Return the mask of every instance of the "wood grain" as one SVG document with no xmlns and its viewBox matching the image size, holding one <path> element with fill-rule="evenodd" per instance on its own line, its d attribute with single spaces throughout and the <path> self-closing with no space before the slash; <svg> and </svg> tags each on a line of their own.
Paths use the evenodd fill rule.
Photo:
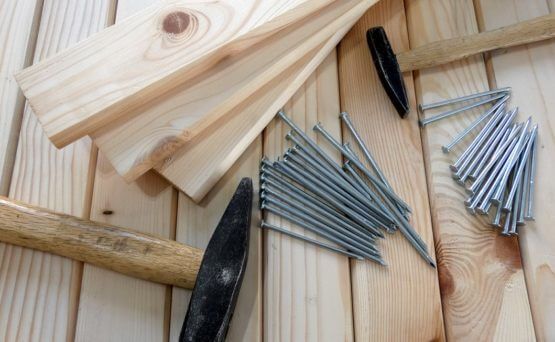
<svg viewBox="0 0 555 342">
<path fill-rule="evenodd" d="M 80 263 L 45 253 L 0 243 L 0 340 L 8 341 L 68 340 L 73 338 L 81 271 Z M 83 139 L 59 151 L 48 140 L 28 105 L 24 113 L 10 190 L 11 198 L 57 211 L 78 216 L 87 216 L 89 207 L 91 144 L 90 139 Z M 48 0 L 44 2 L 34 59 L 37 62 L 73 44 L 106 26 L 111 8 L 110 1 L 80 2 L 70 1 Z"/>
<path fill-rule="evenodd" d="M 447 143 L 459 132 L 469 125 L 481 112 L 474 112 L 450 118 L 422 129 L 424 150 L 435 240 L 446 335 L 448 340 L 462 340 L 515 341 L 534 340 L 534 333 L 517 240 L 501 236 L 489 226 L 485 219 L 469 215 L 464 208 L 463 201 L 465 197 L 464 190 L 451 179 L 448 166 L 467 144 L 463 143 L 447 156 L 441 150 L 441 145 Z M 407 12 L 410 43 L 413 48 L 431 42 L 476 33 L 477 29 L 476 17 L 472 1 L 444 1 L 440 6 L 434 1 L 408 1 Z M 439 67 L 419 71 L 415 78 L 415 83 L 418 101 L 424 103 L 474 93 L 488 89 L 487 76 L 481 55 Z M 431 111 L 423 116 L 436 114 Z"/>
<path fill-rule="evenodd" d="M 219 127 L 186 146 L 155 169 L 176 186 L 196 201 L 200 200 L 214 185 L 244 150 L 271 120 L 287 100 L 292 96 L 308 77 L 318 66 L 346 33 L 351 25 L 364 13 L 356 11 L 357 15 L 353 19 L 352 23 L 339 30 L 320 48 L 315 49 L 312 53 L 299 60 L 288 73 L 285 73 L 255 94 L 252 101 L 245 107 L 241 106 L 235 108 L 227 117 L 227 121 L 221 123 Z M 207 153 L 212 157 L 206 158 Z"/>
<path fill-rule="evenodd" d="M 384 27 L 394 50 L 399 51 L 409 48 L 403 0 L 383 0 L 368 11 L 341 42 L 338 49 L 341 110 L 349 113 L 356 128 L 372 152 L 394 189 L 413 209 L 411 223 L 429 247 L 432 257 L 434 244 L 420 131 L 414 111 L 404 120 L 400 120 L 387 96 L 375 71 L 366 43 L 366 29 L 380 25 Z M 351 276 L 355 339 L 362 341 L 445 341 L 441 302 L 437 271 L 425 263 L 399 232 L 379 243 L 389 267 L 383 268 L 371 263 L 351 262 Z M 416 108 L 412 75 L 408 73 L 405 78 L 411 108 Z M 351 142 L 352 147 L 357 147 L 349 131 L 344 126 L 342 140 Z"/>
<path fill-rule="evenodd" d="M 531 115 L 534 122 L 539 123 L 538 166 L 536 175 L 535 222 L 527 222 L 527 226 L 520 229 L 520 244 L 526 281 L 532 312 L 536 335 L 539 341 L 555 340 L 555 327 L 551 323 L 555 318 L 555 260 L 553 256 L 553 247 L 555 243 L 555 235 L 551 227 L 555 216 L 552 205 L 555 194 L 555 183 L 552 178 L 552 173 L 555 163 L 553 156 L 555 152 L 555 100 L 553 96 L 555 89 L 553 82 L 555 75 L 555 41 L 548 41 L 510 49 L 492 54 L 491 62 L 497 86 L 511 86 L 513 90 L 512 104 L 519 107 L 519 119 L 522 120 Z M 491 29 L 544 15 L 550 12 L 548 4 L 542 0 L 524 2 L 508 0 L 497 1 L 479 0 L 478 4 L 485 29 Z M 555 8 L 551 8 L 551 12 L 555 13 Z"/>
<path fill-rule="evenodd" d="M 157 100 L 155 104 L 149 104 L 129 118 L 123 118 L 117 122 L 107 125 L 92 135 L 96 145 L 107 156 L 118 172 L 130 181 L 135 179 L 171 155 L 177 150 L 213 125 L 218 125 L 236 107 L 242 103 L 254 100 L 253 94 L 272 80 L 291 70 L 291 66 L 308 53 L 319 47 L 339 30 L 343 30 L 365 11 L 376 0 L 340 0 L 319 12 L 315 18 L 310 18 L 280 32 L 242 53 L 230 56 L 187 84 Z M 329 45 L 326 54 L 333 48 Z"/>
<path fill-rule="evenodd" d="M 85 264 L 84 269 L 76 336 L 76 340 L 120 340 L 147 341 L 166 341 L 169 334 L 169 300 L 171 293 L 171 287 L 129 277 Z M 148 173 L 136 182 L 128 184 L 120 177 L 103 154 L 99 152 L 91 209 L 91 217 L 96 220 L 132 227 L 138 230 L 171 239 L 175 238 L 175 215 L 177 200 L 177 194 L 171 186 L 154 173 Z M 115 9 L 116 15 L 115 20 L 120 21 L 155 2 L 149 0 L 135 1 L 119 0 Z"/>
<path fill-rule="evenodd" d="M 249 177 L 253 178 L 254 193 L 258 194 L 258 170 L 262 152 L 262 141 L 260 135 L 251 144 L 231 168 L 202 201 L 197 204 L 180 192 L 179 200 L 176 233 L 176 240 L 200 248 L 205 248 L 226 207 L 243 177 Z M 249 253 L 247 266 L 237 303 L 226 340 L 231 342 L 250 341 L 262 341 L 262 306 L 263 302 L 262 263 L 263 253 L 261 237 L 262 233 L 258 227 L 260 222 L 260 213 L 258 206 L 257 196 L 254 196 L 251 224 Z M 191 292 L 186 290 L 174 287 L 171 308 L 171 318 L 170 341 L 177 341 L 183 322 L 189 301 Z"/>
<path fill-rule="evenodd" d="M 17 75 L 18 82 L 44 127 L 46 133 L 56 146 L 61 147 L 99 128 L 125 114 L 132 113 L 146 103 L 198 76 L 221 60 L 242 52 L 275 33 L 316 13 L 334 1 L 330 0 L 289 0 L 285 1 L 235 0 L 202 1 L 180 0 L 168 0 L 158 2 L 117 25 L 96 35 L 82 44 L 38 65 L 24 70 Z"/>
<path fill-rule="evenodd" d="M 353 341 L 352 307 L 349 268 L 349 262 L 347 258 L 270 231 L 265 231 L 264 294 L 264 341 L 298 340 L 307 341 Z M 339 111 L 339 96 L 336 54 L 334 50 L 286 105 L 284 109 L 290 117 L 336 159 L 340 161 L 340 156 L 324 141 L 317 137 L 311 128 L 320 120 L 336 138 L 340 138 Z M 276 119 L 264 130 L 264 154 L 273 160 L 283 153 L 288 146 L 284 137 L 289 129 L 284 123 Z M 270 214 L 266 214 L 267 221 L 304 234 L 304 230 Z"/>
<path fill-rule="evenodd" d="M 92 264 L 124 274 L 161 283 L 174 285 L 192 289 L 194 285 L 202 257 L 203 251 L 167 239 L 129 229 L 87 220 L 37 207 L 0 196 L 1 240 L 8 243 L 55 254 Z"/>
<path fill-rule="evenodd" d="M 0 3 L 0 41 L 3 47 L 0 53 L 0 195 L 7 195 L 11 177 L 24 105 L 24 98 L 15 81 L 14 73 L 22 69 L 30 64 L 33 54 L 37 31 L 37 26 L 40 15 L 41 3 L 37 0 L 7 0 Z"/>
<path fill-rule="evenodd" d="M 515 46 L 548 39 L 555 37 L 555 14 L 548 14 L 543 16 L 532 18 L 526 21 L 514 23 L 510 24 L 483 32 L 430 43 L 411 50 L 397 54 L 397 58 L 401 71 L 409 71 L 436 66 L 451 62 L 477 54 L 503 48 Z"/>
</svg>

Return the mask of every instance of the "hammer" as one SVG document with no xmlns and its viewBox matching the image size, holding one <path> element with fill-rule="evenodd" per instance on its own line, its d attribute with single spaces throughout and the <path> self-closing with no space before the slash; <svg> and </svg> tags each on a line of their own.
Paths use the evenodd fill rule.
<svg viewBox="0 0 555 342">
<path fill-rule="evenodd" d="M 180 341 L 223 341 L 235 306 L 247 262 L 250 222 L 252 206 L 252 181 L 248 178 L 243 178 L 225 211 L 205 251 L 173 241 L 123 228 L 108 225 L 54 212 L 0 197 L 0 241 L 55 254 L 88 263 L 141 279 L 193 289 L 189 306 L 180 337 Z"/>
<path fill-rule="evenodd" d="M 447 63 L 476 54 L 509 47 L 548 39 L 555 36 L 555 13 L 489 31 L 435 42 L 395 55 L 392 49 L 383 27 L 370 28 L 367 32 L 367 42 L 380 80 L 387 94 L 402 119 L 409 113 L 409 104 L 402 72 L 411 71 L 435 66 Z"/>
</svg>

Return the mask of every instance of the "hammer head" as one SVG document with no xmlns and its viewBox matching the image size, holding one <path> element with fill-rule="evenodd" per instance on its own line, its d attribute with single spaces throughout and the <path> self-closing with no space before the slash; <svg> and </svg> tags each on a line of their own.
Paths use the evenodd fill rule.
<svg viewBox="0 0 555 342">
<path fill-rule="evenodd" d="M 389 42 L 383 27 L 374 27 L 367 30 L 367 42 L 380 80 L 387 94 L 401 118 L 405 118 L 409 111 L 409 103 L 403 77 L 396 57 Z"/>
</svg>

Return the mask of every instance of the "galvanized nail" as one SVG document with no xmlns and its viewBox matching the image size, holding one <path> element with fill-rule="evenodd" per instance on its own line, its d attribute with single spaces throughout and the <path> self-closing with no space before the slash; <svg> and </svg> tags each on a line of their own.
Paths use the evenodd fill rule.
<svg viewBox="0 0 555 342">
<path fill-rule="evenodd" d="M 532 151 L 530 159 L 530 174 L 528 180 L 527 178 L 528 184 L 527 202 L 526 211 L 524 217 L 525 220 L 530 221 L 534 221 L 534 213 L 533 215 L 534 207 L 535 183 L 536 165 L 538 137 L 537 133 L 533 142 Z"/>
<path fill-rule="evenodd" d="M 422 112 L 426 110 L 440 107 L 456 103 L 478 98 L 482 97 L 496 94 L 501 93 L 510 93 L 511 89 L 510 87 L 501 88 L 492 90 L 468 95 L 451 99 L 444 100 L 433 103 L 427 104 L 419 104 L 419 110 Z"/>
</svg>

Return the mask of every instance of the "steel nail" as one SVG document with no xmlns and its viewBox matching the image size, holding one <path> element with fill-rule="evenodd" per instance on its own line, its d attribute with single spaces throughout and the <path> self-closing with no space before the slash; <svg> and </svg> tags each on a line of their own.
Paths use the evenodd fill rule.
<svg viewBox="0 0 555 342">
<path fill-rule="evenodd" d="M 538 133 L 536 135 L 533 142 L 532 151 L 530 159 L 530 174 L 527 180 L 528 184 L 528 188 L 527 201 L 526 212 L 523 218 L 528 221 L 534 221 L 534 213 L 533 215 L 534 207 L 535 181 L 537 151 L 538 137 Z"/>
<path fill-rule="evenodd" d="M 500 103 L 498 102 L 492 107 L 488 110 L 494 113 L 480 132 L 476 136 L 470 144 L 462 153 L 459 157 L 450 167 L 451 171 L 457 172 L 461 164 L 466 160 L 477 144 L 481 143 L 483 136 L 488 135 L 493 126 L 497 124 L 499 118 L 503 115 L 504 111 L 505 103 Z"/>
<path fill-rule="evenodd" d="M 465 101 L 482 97 L 492 95 L 499 93 L 510 93 L 511 89 L 510 87 L 504 87 L 506 88 L 501 88 L 483 92 L 471 94 L 470 95 L 449 99 L 428 104 L 420 104 L 418 109 L 422 112 L 429 109 L 440 107 L 456 103 Z"/>
<path fill-rule="evenodd" d="M 378 187 L 384 192 L 391 198 L 395 201 L 400 203 L 404 207 L 410 207 L 391 190 L 371 173 L 357 158 L 353 156 L 340 144 L 322 127 L 321 123 L 314 126 L 314 130 L 321 134 L 337 149 L 343 154 L 343 156 L 349 160 L 358 168 Z"/>
<path fill-rule="evenodd" d="M 525 201 L 524 190 L 525 176 L 525 172 L 521 173 L 521 177 L 517 191 L 515 200 L 516 200 L 518 206 L 519 207 L 515 206 L 516 221 L 516 226 L 521 226 L 525 225 L 524 219 Z M 528 158 L 524 161 L 525 165 Z"/>
<path fill-rule="evenodd" d="M 505 219 L 502 232 L 500 234 L 505 236 L 509 236 L 510 235 L 511 225 L 511 216 L 512 216 L 510 212 L 509 212 L 505 214 Z"/>
<path fill-rule="evenodd" d="M 496 138 L 491 144 L 488 148 L 486 152 L 483 156 L 475 166 L 471 166 L 471 172 L 468 176 L 468 180 L 474 181 L 476 180 L 486 164 L 495 153 L 502 146 L 504 142 L 508 140 L 512 132 L 516 129 L 516 125 L 512 125 L 512 127 L 508 127 L 502 132 Z"/>
<path fill-rule="evenodd" d="M 276 208 L 264 202 L 261 205 L 261 209 L 274 214 L 302 227 L 335 243 L 351 251 L 358 253 L 368 259 L 373 260 L 379 263 L 384 264 L 382 259 L 359 248 L 344 240 L 348 240 L 349 239 L 324 226 L 320 226 L 317 228 L 301 219 L 289 211 Z"/>
<path fill-rule="evenodd" d="M 522 155 L 520 160 L 516 169 L 515 180 L 511 187 L 503 208 L 504 211 L 511 211 L 512 207 L 514 203 L 514 198 L 517 191 L 519 185 L 522 179 L 522 175 L 526 160 L 530 152 L 538 127 L 539 126 L 535 125 L 532 130 L 530 134 L 529 134 L 525 143 L 525 147 L 522 151 Z M 515 157 L 515 164 L 518 160 L 518 157 Z"/>
<path fill-rule="evenodd" d="M 499 228 L 501 227 L 501 223 L 500 223 L 502 211 L 501 209 L 501 205 L 497 205 L 495 215 L 492 221 L 492 226 Z M 504 199 L 506 195 L 506 192 L 503 192 L 502 197 L 502 199 Z"/>
<path fill-rule="evenodd" d="M 506 96 L 505 94 L 501 94 L 482 100 L 478 101 L 474 103 L 442 113 L 429 118 L 419 120 L 420 126 L 425 126 L 431 123 L 447 118 L 463 112 L 496 100 L 502 98 Z"/>
<path fill-rule="evenodd" d="M 487 154 L 492 152 L 495 148 L 498 142 L 501 138 L 506 129 L 510 124 L 516 115 L 516 110 L 513 110 L 503 117 L 499 123 L 500 124 L 489 133 L 489 137 L 484 141 L 483 146 L 477 146 L 476 151 L 473 156 L 466 159 L 459 169 L 457 173 L 461 181 L 465 182 L 466 180 L 482 159 L 487 158 Z"/>
<path fill-rule="evenodd" d="M 466 128 L 457 135 L 449 144 L 445 145 L 442 146 L 442 150 L 444 153 L 448 153 L 473 130 L 481 123 L 486 119 L 493 114 L 493 111 L 488 110 L 476 119 Z M 500 101 L 503 100 L 502 98 Z"/>
<path fill-rule="evenodd" d="M 349 242 L 362 249 L 377 254 L 379 253 L 372 242 L 364 238 L 368 236 L 360 235 L 360 232 L 354 233 L 350 230 L 334 224 L 323 216 L 309 210 L 298 203 L 283 197 L 284 198 L 275 198 L 263 193 L 261 197 L 263 202 L 274 205 L 283 210 L 289 211 L 299 217 L 315 226 L 324 226 L 334 230 L 342 236 L 349 239 Z"/>
<path fill-rule="evenodd" d="M 517 221 L 516 216 L 517 218 L 516 212 L 511 212 L 510 219 L 510 227 L 509 234 L 512 235 L 518 235 L 517 231 L 517 227 L 516 222 Z M 518 206 L 517 198 L 515 197 L 513 201 L 514 201 L 513 206 L 514 207 Z"/>
<path fill-rule="evenodd" d="M 303 241 L 328 250 L 334 252 L 344 255 L 348 257 L 360 260 L 365 260 L 362 256 L 350 252 L 321 242 L 317 240 L 312 239 L 305 236 L 283 228 L 270 224 L 262 220 L 260 226 L 262 228 L 266 229 L 273 230 L 280 233 Z"/>
</svg>

